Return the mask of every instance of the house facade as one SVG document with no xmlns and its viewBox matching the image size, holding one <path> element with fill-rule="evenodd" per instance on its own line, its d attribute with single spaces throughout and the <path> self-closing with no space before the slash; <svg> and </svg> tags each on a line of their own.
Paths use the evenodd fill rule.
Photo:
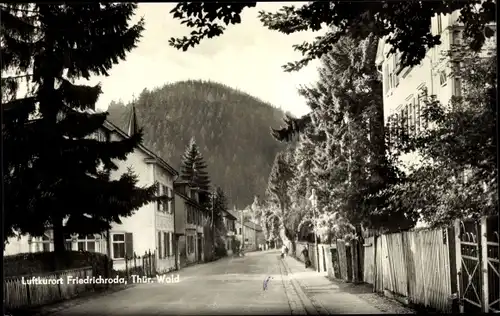
<svg viewBox="0 0 500 316">
<path fill-rule="evenodd" d="M 238 239 L 243 246 L 245 250 L 254 251 L 259 249 L 259 245 L 265 245 L 266 242 L 262 227 L 258 224 L 249 220 L 245 220 L 244 224 L 242 226 L 242 218 L 241 216 L 235 221 L 236 235 L 236 239 Z"/>
<path fill-rule="evenodd" d="M 440 14 L 431 18 L 431 34 L 441 36 L 441 44 L 427 51 L 425 57 L 418 66 L 402 68 L 399 62 L 399 54 L 386 55 L 391 47 L 383 39 L 379 42 L 376 62 L 383 79 L 383 90 L 384 124 L 389 130 L 390 137 L 389 142 L 399 136 L 394 131 L 396 127 L 402 128 L 405 134 L 411 136 L 417 135 L 426 129 L 433 127 L 426 123 L 422 116 L 422 112 L 425 98 L 432 95 L 444 106 L 445 110 L 453 96 L 460 96 L 462 92 L 461 79 L 453 75 L 456 70 L 459 74 L 460 62 L 451 59 L 449 54 L 455 45 L 462 45 L 462 36 L 463 26 L 458 22 L 459 16 L 459 10 L 449 14 Z M 408 172 L 410 166 L 418 166 L 422 163 L 420 154 L 415 151 L 402 155 L 400 166 L 403 171 Z M 494 36 L 485 42 L 485 49 L 496 44 Z M 417 227 L 427 226 L 424 222 L 419 221 Z"/>
<path fill-rule="evenodd" d="M 421 132 L 426 127 L 421 115 L 425 96 L 435 95 L 442 104 L 447 105 L 453 95 L 460 95 L 461 87 L 459 79 L 452 76 L 452 64 L 446 54 L 454 44 L 459 44 L 461 30 L 460 26 L 456 26 L 458 17 L 458 12 L 446 15 L 437 15 L 431 18 L 431 31 L 433 35 L 441 35 L 441 44 L 427 51 L 425 57 L 418 66 L 402 68 L 399 63 L 400 53 L 387 56 L 390 46 L 384 40 L 380 40 L 377 55 L 377 65 L 382 73 L 383 81 L 384 124 L 390 129 L 395 126 L 403 125 L 403 129 L 410 135 L 415 135 Z M 401 167 L 405 170 L 412 164 L 418 164 L 420 159 L 419 154 L 415 152 L 403 155 Z M 391 137 L 397 136 L 391 133 Z"/>
<path fill-rule="evenodd" d="M 125 257 L 142 256 L 147 252 L 156 253 L 156 265 L 158 272 L 163 273 L 176 268 L 174 235 L 174 228 L 175 204 L 173 200 L 168 202 L 160 202 L 150 203 L 136 210 L 132 216 L 121 219 L 121 224 L 113 223 L 110 230 L 101 234 L 83 235 L 66 235 L 66 250 L 99 252 L 106 254 L 113 260 L 113 269 L 118 270 L 125 269 Z M 118 169 L 112 172 L 111 179 L 117 179 L 131 167 L 138 178 L 137 186 L 150 186 L 156 182 L 159 184 L 158 195 L 166 195 L 173 198 L 173 184 L 179 173 L 162 159 L 143 145 L 139 145 L 125 160 L 116 162 Z M 33 238 L 29 236 L 24 236 L 19 239 L 13 238 L 5 247 L 4 256 L 22 252 L 53 251 L 53 232 L 49 228 L 42 238 Z M 101 129 L 95 132 L 92 138 L 103 141 L 117 141 L 128 137 L 138 130 L 134 107 L 132 109 L 126 133 L 107 120 Z"/>
<path fill-rule="evenodd" d="M 191 264 L 198 263 L 205 261 L 205 253 L 210 250 L 205 249 L 205 241 L 204 226 L 208 219 L 208 216 L 199 203 L 198 192 L 194 189 L 190 187 L 188 182 L 184 181 L 179 181 L 174 183 L 175 190 L 174 191 L 175 211 L 175 239 L 178 246 L 176 255 L 178 266 L 181 268 Z"/>
<path fill-rule="evenodd" d="M 453 96 L 461 96 L 462 88 L 460 79 L 453 75 L 454 69 L 459 71 L 460 66 L 458 62 L 450 60 L 449 53 L 453 46 L 462 43 L 461 35 L 464 27 L 458 23 L 459 11 L 448 14 L 440 14 L 431 18 L 431 34 L 441 36 L 441 44 L 428 50 L 424 58 L 418 66 L 404 68 L 400 67 L 400 53 L 387 56 L 390 46 L 383 39 L 379 42 L 376 62 L 383 79 L 384 124 L 390 129 L 394 126 L 400 125 L 410 135 L 416 135 L 426 128 L 430 128 L 423 119 L 421 113 L 426 95 L 435 95 L 442 105 L 448 105 Z M 414 152 L 402 156 L 402 167 L 404 171 L 412 164 L 419 164 L 420 156 Z M 485 47 L 496 45 L 495 36 L 486 41 Z M 398 137 L 392 133 L 390 137 Z"/>
<path fill-rule="evenodd" d="M 229 211 L 224 211 L 223 217 L 223 221 L 226 229 L 226 235 L 224 239 L 228 255 L 232 255 L 233 253 L 233 249 L 236 232 L 236 216 Z"/>
</svg>

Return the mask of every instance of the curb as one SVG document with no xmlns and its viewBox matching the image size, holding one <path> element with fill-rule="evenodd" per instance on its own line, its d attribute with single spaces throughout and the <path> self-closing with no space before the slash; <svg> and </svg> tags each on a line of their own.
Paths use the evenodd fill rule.
<svg viewBox="0 0 500 316">
<path fill-rule="evenodd" d="M 133 288 L 136 284 L 130 284 L 126 285 L 119 285 L 115 287 L 99 291 L 85 292 L 82 296 L 78 296 L 62 301 L 25 311 L 20 311 L 20 315 L 27 313 L 27 315 L 44 316 L 56 313 L 69 308 L 83 304 L 96 297 L 109 295 L 118 292 Z"/>
<path fill-rule="evenodd" d="M 301 301 L 303 306 L 306 311 L 307 315 L 329 315 L 329 313 L 319 302 L 315 302 L 311 297 L 306 294 L 302 285 L 293 275 L 292 271 L 284 258 L 282 261 L 285 268 L 290 278 L 289 278 L 295 290 Z"/>
</svg>

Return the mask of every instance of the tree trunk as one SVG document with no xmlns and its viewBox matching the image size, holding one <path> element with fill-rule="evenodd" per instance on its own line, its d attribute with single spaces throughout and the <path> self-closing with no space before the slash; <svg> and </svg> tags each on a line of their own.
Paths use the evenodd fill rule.
<svg viewBox="0 0 500 316">
<path fill-rule="evenodd" d="M 57 218 L 53 220 L 53 233 L 54 247 L 54 251 L 56 255 L 57 256 L 65 252 L 65 243 L 64 232 L 63 223 L 62 219 L 58 218 Z"/>
</svg>

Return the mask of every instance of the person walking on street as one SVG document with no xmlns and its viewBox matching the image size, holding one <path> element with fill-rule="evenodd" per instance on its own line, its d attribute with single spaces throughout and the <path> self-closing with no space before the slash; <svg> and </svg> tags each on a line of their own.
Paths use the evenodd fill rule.
<svg viewBox="0 0 500 316">
<path fill-rule="evenodd" d="M 311 262 L 309 258 L 308 250 L 309 249 L 305 248 L 302 250 L 302 254 L 304 257 L 305 267 L 306 269 L 311 266 Z"/>
<path fill-rule="evenodd" d="M 284 258 L 286 253 L 286 247 L 287 246 L 283 245 L 281 251 L 281 258 Z"/>
</svg>

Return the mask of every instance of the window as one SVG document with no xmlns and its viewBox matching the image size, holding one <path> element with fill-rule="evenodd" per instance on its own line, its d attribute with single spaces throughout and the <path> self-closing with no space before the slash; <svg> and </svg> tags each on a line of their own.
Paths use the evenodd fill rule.
<svg viewBox="0 0 500 316">
<path fill-rule="evenodd" d="M 157 188 L 157 197 L 161 196 L 162 194 L 162 190 L 163 186 L 159 184 Z M 162 211 L 162 201 L 157 201 L 157 211 Z"/>
<path fill-rule="evenodd" d="M 440 85 L 442 86 L 446 86 L 447 82 L 447 76 L 445 71 L 443 70 L 444 71 L 440 71 L 439 76 Z"/>
<path fill-rule="evenodd" d="M 238 230 L 239 233 L 237 234 L 241 235 L 242 233 L 242 229 L 241 226 Z"/>
<path fill-rule="evenodd" d="M 95 236 L 91 234 L 87 235 L 80 235 L 82 234 L 78 235 L 77 247 L 78 251 L 82 251 L 95 252 L 96 250 L 96 240 Z"/>
<path fill-rule="evenodd" d="M 437 33 L 438 35 L 442 33 L 442 18 L 441 14 L 438 14 L 437 17 Z"/>
<path fill-rule="evenodd" d="M 420 132 L 420 126 L 421 122 L 420 115 L 420 99 L 418 98 L 414 98 L 413 101 L 414 105 L 415 121 L 415 133 L 417 136 Z"/>
<path fill-rule="evenodd" d="M 44 235 L 42 238 L 42 248 L 43 252 L 50 252 L 50 238 L 48 236 Z"/>
<path fill-rule="evenodd" d="M 195 241 L 194 236 L 190 235 L 192 236 L 187 236 L 187 253 L 190 254 L 194 253 L 195 251 Z"/>
<path fill-rule="evenodd" d="M 384 67 L 384 71 L 383 75 L 384 81 L 384 93 L 387 93 L 389 90 L 389 69 L 388 64 L 385 64 Z"/>
<path fill-rule="evenodd" d="M 128 257 L 133 255 L 133 246 L 132 233 L 113 233 L 112 236 L 112 259 L 124 259 L 127 254 L 127 258 Z"/>
<path fill-rule="evenodd" d="M 399 79 L 398 72 L 400 55 L 397 51 L 393 56 L 392 58 L 393 64 L 392 70 L 393 74 L 393 80 L 394 80 L 393 84 L 393 88 L 397 87 L 399 83 Z"/>
<path fill-rule="evenodd" d="M 168 213 L 172 214 L 174 210 L 174 193 L 172 189 L 170 188 L 168 188 L 168 195 L 171 199 L 172 200 L 168 201 Z"/>
<path fill-rule="evenodd" d="M 170 233 L 165 232 L 163 233 L 164 237 L 164 256 L 167 257 L 171 255 L 170 248 Z"/>
<path fill-rule="evenodd" d="M 102 131 L 98 130 L 98 131 L 93 132 L 90 137 L 92 139 L 93 139 L 97 140 L 101 142 L 105 142 L 106 140 L 106 134 Z"/>
<path fill-rule="evenodd" d="M 157 244 L 158 258 L 161 259 L 164 257 L 164 251 L 162 245 L 162 234 L 161 232 L 157 232 Z"/>
<path fill-rule="evenodd" d="M 165 212 L 169 212 L 169 209 L 170 201 L 165 200 L 161 202 L 161 206 L 160 211 Z M 164 185 L 161 185 L 162 191 L 161 189 L 161 194 L 166 196 L 168 197 L 170 196 L 170 192 L 168 187 Z"/>
</svg>

